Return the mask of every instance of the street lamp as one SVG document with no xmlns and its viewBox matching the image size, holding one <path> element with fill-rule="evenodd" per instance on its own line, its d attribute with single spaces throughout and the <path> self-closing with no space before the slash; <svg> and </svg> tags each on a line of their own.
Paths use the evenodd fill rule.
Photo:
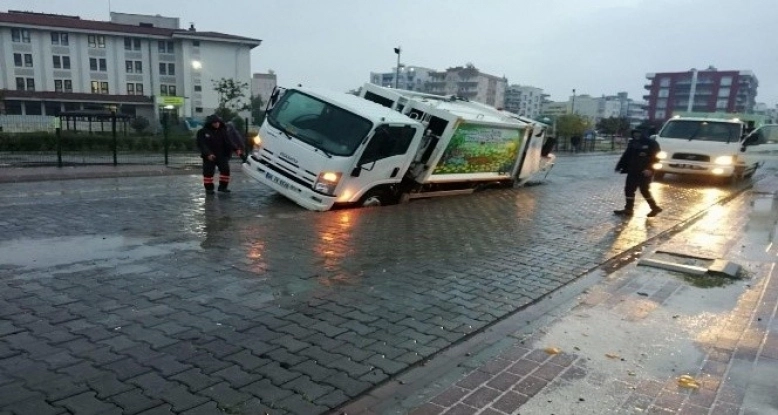
<svg viewBox="0 0 778 415">
<path fill-rule="evenodd" d="M 576 93 L 576 89 L 572 89 L 573 96 L 572 97 L 572 106 L 571 110 L 572 114 L 575 114 L 575 103 Z"/>
<path fill-rule="evenodd" d="M 394 86 L 396 90 L 398 88 L 399 72 L 400 65 L 401 47 L 397 46 L 399 47 L 394 48 L 394 51 L 397 55 L 397 61 L 395 81 L 395 85 Z"/>
</svg>

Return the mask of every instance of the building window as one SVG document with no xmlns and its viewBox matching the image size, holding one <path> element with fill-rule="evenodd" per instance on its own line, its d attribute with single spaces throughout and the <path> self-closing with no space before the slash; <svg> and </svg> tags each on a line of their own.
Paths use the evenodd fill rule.
<svg viewBox="0 0 778 415">
<path fill-rule="evenodd" d="M 160 74 L 163 75 L 175 75 L 175 64 L 171 63 L 161 63 L 160 66 Z"/>
<path fill-rule="evenodd" d="M 63 81 L 61 80 L 54 80 L 55 93 L 56 92 L 63 92 Z"/>
<path fill-rule="evenodd" d="M 136 95 L 143 95 L 143 84 L 141 83 L 136 83 L 135 86 Z"/>
<path fill-rule="evenodd" d="M 660 87 L 669 87 L 671 79 L 669 77 L 665 77 L 660 79 Z"/>
<path fill-rule="evenodd" d="M 175 64 L 173 63 L 159 63 L 159 74 L 162 75 L 175 75 Z"/>
<path fill-rule="evenodd" d="M 71 69 L 70 59 L 69 56 L 64 56 L 54 55 L 52 56 L 53 62 L 53 67 L 56 69 Z"/>
<path fill-rule="evenodd" d="M 168 94 L 171 96 L 176 96 L 176 86 L 174 85 L 169 85 L 168 88 Z"/>
<path fill-rule="evenodd" d="M 60 32 L 51 32 L 51 41 L 52 45 L 59 45 L 68 46 L 69 44 L 68 33 Z"/>
<path fill-rule="evenodd" d="M 95 81 L 91 81 L 91 90 L 93 94 L 107 94 L 109 93 L 109 89 L 108 82 Z"/>
<path fill-rule="evenodd" d="M 28 91 L 35 91 L 35 85 L 34 78 L 26 78 L 26 86 Z"/>
<path fill-rule="evenodd" d="M 42 109 L 41 102 L 37 101 L 33 102 L 26 102 L 25 105 L 25 110 L 26 108 L 25 114 L 28 115 L 41 115 L 43 114 Z"/>
<path fill-rule="evenodd" d="M 134 63 L 135 69 L 135 73 L 142 73 L 142 61 L 135 61 Z"/>
<path fill-rule="evenodd" d="M 139 51 L 141 48 L 141 41 L 139 38 L 135 38 L 125 37 L 124 40 L 124 49 L 129 51 L 132 50 Z"/>
<path fill-rule="evenodd" d="M 129 73 L 133 73 L 134 71 L 134 66 L 133 61 L 132 61 L 126 60 L 128 61 L 125 61 L 126 68 L 126 72 Z"/>
<path fill-rule="evenodd" d="M 192 43 L 193 47 L 200 47 L 200 41 L 198 40 L 193 40 Z"/>
<path fill-rule="evenodd" d="M 665 98 L 669 97 L 669 88 L 663 88 L 658 91 L 658 97 L 661 98 Z"/>
<path fill-rule="evenodd" d="M 59 102 L 54 102 L 46 101 L 45 103 L 44 101 L 44 106 L 45 114 L 50 116 L 54 116 L 58 115 L 61 111 L 61 103 Z"/>
<path fill-rule="evenodd" d="M 25 79 L 21 77 L 18 77 L 15 79 L 16 83 L 16 90 L 23 91 L 25 90 Z"/>
<path fill-rule="evenodd" d="M 174 53 L 174 42 L 170 41 L 159 41 L 158 44 L 158 49 L 159 53 L 166 53 L 170 54 Z"/>
<path fill-rule="evenodd" d="M 168 94 L 168 86 L 163 84 L 164 85 L 160 85 L 160 95 L 165 96 L 169 95 Z"/>
<path fill-rule="evenodd" d="M 93 71 L 97 71 L 106 72 L 107 70 L 107 64 L 106 59 L 102 58 L 90 58 L 90 70 Z"/>
<path fill-rule="evenodd" d="M 733 77 L 731 76 L 724 76 L 721 78 L 720 85 L 721 86 L 731 86 L 732 84 Z"/>
<path fill-rule="evenodd" d="M 25 29 L 12 29 L 12 42 L 30 43 L 30 35 L 29 30 Z"/>
<path fill-rule="evenodd" d="M 6 100 L 4 103 L 5 110 L 5 114 L 10 115 L 22 115 L 22 101 Z"/>
<path fill-rule="evenodd" d="M 135 84 L 133 83 L 127 83 L 126 85 L 127 95 L 135 95 L 135 90 L 134 88 Z"/>
<path fill-rule="evenodd" d="M 106 44 L 105 43 L 105 36 L 103 35 L 89 35 L 88 38 L 88 46 L 91 48 L 105 48 Z"/>
<path fill-rule="evenodd" d="M 724 88 L 720 88 L 718 92 L 718 97 L 729 97 L 730 93 L 730 88 L 728 87 Z"/>
<path fill-rule="evenodd" d="M 201 92 L 202 90 L 202 89 L 201 85 L 195 85 L 194 87 L 194 91 L 197 92 Z"/>
<path fill-rule="evenodd" d="M 201 107 L 196 107 L 195 110 L 196 113 L 201 113 L 203 112 L 203 108 Z"/>
<path fill-rule="evenodd" d="M 32 54 L 24 54 L 24 66 L 27 67 L 33 67 L 33 59 Z"/>
<path fill-rule="evenodd" d="M 14 53 L 14 65 L 17 67 L 22 67 L 23 65 L 23 58 L 22 54 L 18 53 Z"/>
<path fill-rule="evenodd" d="M 72 80 L 65 80 L 64 83 L 64 92 L 68 93 L 72 93 L 73 91 Z"/>
</svg>

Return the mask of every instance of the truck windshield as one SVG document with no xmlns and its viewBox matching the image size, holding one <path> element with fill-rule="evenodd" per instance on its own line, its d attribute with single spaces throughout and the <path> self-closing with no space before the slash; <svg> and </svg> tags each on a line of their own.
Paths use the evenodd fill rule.
<svg viewBox="0 0 778 415">
<path fill-rule="evenodd" d="M 342 156 L 351 156 L 371 129 L 373 123 L 355 114 L 298 91 L 292 90 L 286 92 L 280 100 L 267 115 L 268 122 L 273 126 L 281 130 L 290 137 L 294 137 L 315 147 L 322 150 L 327 154 Z"/>
<path fill-rule="evenodd" d="M 663 138 L 669 138 L 721 142 L 738 142 L 741 137 L 741 124 L 732 122 L 725 122 L 697 120 L 670 120 L 662 129 L 659 135 Z"/>
</svg>

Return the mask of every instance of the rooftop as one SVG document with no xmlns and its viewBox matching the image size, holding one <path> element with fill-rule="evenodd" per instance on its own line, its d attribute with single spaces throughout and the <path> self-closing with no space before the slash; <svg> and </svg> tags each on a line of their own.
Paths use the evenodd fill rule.
<svg viewBox="0 0 778 415">
<path fill-rule="evenodd" d="M 108 32 L 120 34 L 141 35 L 175 38 L 191 38 L 209 40 L 220 40 L 246 43 L 255 47 L 260 44 L 262 40 L 210 31 L 203 32 L 192 30 L 162 28 L 148 25 L 136 25 L 122 24 L 105 21 L 89 20 L 82 19 L 78 16 L 61 15 L 10 10 L 6 12 L 0 12 L 0 25 L 5 26 L 36 27 L 47 29 L 67 29 L 80 32 Z"/>
</svg>

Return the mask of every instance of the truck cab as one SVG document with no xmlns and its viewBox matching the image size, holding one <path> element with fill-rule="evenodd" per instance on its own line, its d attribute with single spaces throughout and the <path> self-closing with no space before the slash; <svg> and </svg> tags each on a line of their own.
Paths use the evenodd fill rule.
<svg viewBox="0 0 778 415">
<path fill-rule="evenodd" d="M 660 179 L 666 174 L 707 176 L 725 178 L 734 180 L 751 177 L 763 161 L 758 146 L 766 147 L 766 142 L 760 142 L 756 135 L 748 135 L 745 123 L 736 118 L 727 119 L 692 117 L 674 117 L 666 122 L 655 138 L 662 150 L 658 155 L 660 161 L 655 167 L 655 178 Z"/>
</svg>

